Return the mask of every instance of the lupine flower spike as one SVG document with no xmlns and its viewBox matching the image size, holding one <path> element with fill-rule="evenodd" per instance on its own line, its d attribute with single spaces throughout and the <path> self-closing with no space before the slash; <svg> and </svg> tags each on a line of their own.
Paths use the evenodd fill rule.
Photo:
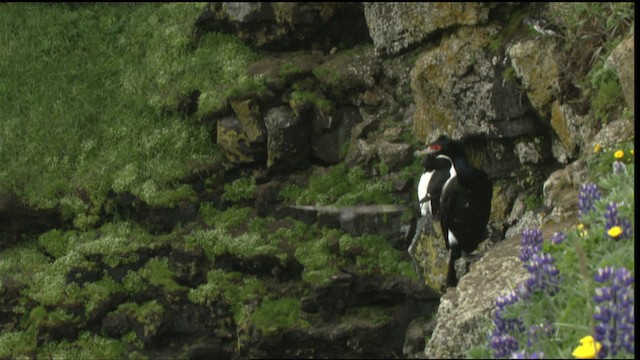
<svg viewBox="0 0 640 360">
<path fill-rule="evenodd" d="M 597 356 L 603 358 L 610 356 L 615 356 L 622 350 L 634 355 L 635 347 L 634 327 L 635 323 L 634 306 L 634 279 L 629 271 L 623 267 L 615 269 L 611 267 L 599 268 L 594 278 L 597 283 L 605 285 L 596 289 L 593 299 L 596 303 L 594 314 L 595 325 L 594 330 L 594 339 L 602 345 L 598 349 Z"/>
<path fill-rule="evenodd" d="M 594 203 L 601 198 L 601 194 L 596 185 L 592 183 L 586 183 L 581 185 L 578 197 L 578 201 L 579 215 L 582 216 L 595 209 Z"/>
</svg>

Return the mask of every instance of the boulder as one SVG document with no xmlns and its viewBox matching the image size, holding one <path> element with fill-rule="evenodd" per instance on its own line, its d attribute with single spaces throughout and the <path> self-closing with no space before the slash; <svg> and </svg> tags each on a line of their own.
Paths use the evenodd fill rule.
<svg viewBox="0 0 640 360">
<path fill-rule="evenodd" d="M 501 62 L 494 62 L 486 49 L 492 37 L 498 30 L 493 27 L 461 28 L 441 41 L 441 45 L 424 52 L 417 61 L 411 73 L 416 109 L 414 116 L 414 133 L 420 139 L 433 140 L 440 134 L 445 133 L 454 138 L 481 136 L 488 138 L 505 138 L 542 133 L 547 127 L 536 116 L 525 95 L 515 82 L 505 78 L 508 68 Z"/>
<path fill-rule="evenodd" d="M 267 168 L 271 171 L 277 171 L 290 170 L 308 165 L 311 148 L 310 140 L 311 130 L 311 124 L 307 110 L 299 115 L 301 116 L 296 116 L 289 106 L 281 106 L 275 108 L 269 109 L 266 114 L 264 120 L 268 136 L 267 147 Z"/>
<path fill-rule="evenodd" d="M 326 164 L 336 164 L 344 159 L 345 154 L 343 150 L 350 140 L 352 127 L 361 121 L 361 117 L 356 107 L 342 107 L 334 110 L 330 115 L 326 115 L 319 111 L 315 111 L 312 123 L 313 130 L 311 138 L 312 150 L 312 156 L 317 159 Z"/>
<path fill-rule="evenodd" d="M 316 67 L 313 72 L 321 87 L 329 97 L 340 103 L 347 103 L 353 97 L 359 97 L 374 86 L 382 69 L 382 64 L 380 60 L 374 56 L 372 47 L 368 46 L 362 46 L 351 51 L 339 53 L 329 58 L 323 63 Z"/>
<path fill-rule="evenodd" d="M 244 41 L 257 48 L 276 51 L 306 48 L 310 49 L 312 44 L 319 46 L 322 50 L 327 51 L 340 43 L 352 48 L 355 44 L 370 41 L 361 3 L 351 2 L 250 2 L 221 2 L 210 4 L 200 15 L 196 22 L 196 27 L 200 32 L 213 31 L 220 31 L 234 34 Z"/>
<path fill-rule="evenodd" d="M 233 164 L 253 163 L 255 159 L 253 156 L 250 144 L 247 136 L 239 120 L 236 116 L 228 116 L 218 120 L 216 133 L 217 138 L 216 142 L 227 160 Z"/>
<path fill-rule="evenodd" d="M 491 311 L 495 308 L 495 299 L 525 279 L 528 275 L 519 258 L 520 244 L 520 237 L 514 237 L 494 245 L 480 260 L 471 265 L 471 271 L 461 278 L 456 288 L 449 288 L 440 300 L 440 304 L 437 314 L 437 322 L 432 336 L 428 342 L 425 351 L 426 357 L 431 359 L 442 358 L 464 358 L 468 350 L 475 346 L 485 344 L 490 322 Z"/>
<path fill-rule="evenodd" d="M 243 164 L 257 162 L 263 162 L 266 158 L 266 154 L 267 132 L 261 116 L 260 107 L 254 99 L 250 99 L 230 101 L 234 114 L 218 120 L 216 133 L 217 139 L 217 143 L 228 161 L 234 164 Z"/>
<path fill-rule="evenodd" d="M 576 157 L 580 148 L 582 148 L 584 140 L 591 137 L 590 131 L 590 127 L 585 126 L 588 122 L 587 117 L 578 115 L 574 112 L 570 106 L 566 104 L 562 104 L 556 99 L 551 106 L 551 125 L 561 144 L 563 149 L 563 155 L 571 159 Z"/>
<path fill-rule="evenodd" d="M 508 47 L 506 51 L 511 60 L 511 66 L 527 91 L 528 98 L 538 115 L 542 118 L 549 118 L 553 99 L 557 98 L 560 93 L 559 85 L 562 69 L 559 49 L 555 38 L 549 37 L 537 37 L 539 38 L 529 39 L 515 43 Z"/>
<path fill-rule="evenodd" d="M 418 222 L 418 230 L 422 232 L 416 235 L 419 236 L 415 257 L 420 269 L 416 269 L 421 272 L 420 276 L 428 287 L 442 294 L 446 291 L 446 280 L 448 268 L 449 256 L 449 252 L 445 246 L 439 223 L 427 217 L 422 217 Z"/>
<path fill-rule="evenodd" d="M 437 32 L 460 25 L 475 25 L 484 23 L 488 20 L 489 8 L 486 4 L 477 2 L 471 3 L 427 3 L 381 2 L 365 2 L 364 11 L 370 35 L 374 43 L 377 55 L 395 55 L 417 45 L 432 36 Z"/>
<path fill-rule="evenodd" d="M 635 103 L 634 100 L 635 77 L 634 44 L 634 36 L 631 37 L 619 44 L 613 51 L 605 63 L 605 67 L 613 68 L 617 75 L 628 107 L 633 112 Z"/>
</svg>

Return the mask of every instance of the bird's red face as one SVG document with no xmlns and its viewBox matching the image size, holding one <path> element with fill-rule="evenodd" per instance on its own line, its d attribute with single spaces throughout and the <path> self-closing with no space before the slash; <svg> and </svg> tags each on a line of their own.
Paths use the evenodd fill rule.
<svg viewBox="0 0 640 360">
<path fill-rule="evenodd" d="M 443 147 L 439 144 L 432 144 L 427 148 L 426 152 L 427 154 L 431 154 L 438 153 L 442 148 Z"/>
</svg>

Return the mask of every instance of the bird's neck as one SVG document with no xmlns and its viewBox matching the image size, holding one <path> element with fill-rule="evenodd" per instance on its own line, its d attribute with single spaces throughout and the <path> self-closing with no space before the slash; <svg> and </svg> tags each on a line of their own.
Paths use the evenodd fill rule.
<svg viewBox="0 0 640 360">
<path fill-rule="evenodd" d="M 472 179 L 478 170 L 476 169 L 468 163 L 465 157 L 456 157 L 452 163 L 455 168 L 457 176 L 460 180 L 464 181 L 468 179 Z"/>
</svg>

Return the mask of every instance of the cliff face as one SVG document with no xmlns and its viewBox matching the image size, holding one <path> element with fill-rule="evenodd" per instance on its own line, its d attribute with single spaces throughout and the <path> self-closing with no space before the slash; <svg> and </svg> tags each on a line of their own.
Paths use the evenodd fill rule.
<svg viewBox="0 0 640 360">
<path fill-rule="evenodd" d="M 634 137 L 633 120 L 621 118 L 600 126 L 592 111 L 579 106 L 573 81 L 567 78 L 562 36 L 537 33 L 522 20 L 546 11 L 545 5 L 468 3 L 257 3 L 211 3 L 194 22 L 194 37 L 213 30 L 234 34 L 261 53 L 261 58 L 247 69 L 255 81 L 227 96 L 223 105 L 200 118 L 213 129 L 212 139 L 225 157 L 205 171 L 207 179 L 183 179 L 191 187 L 215 187 L 206 200 L 223 210 L 238 205 L 252 207 L 258 218 L 268 217 L 273 223 L 221 225 L 226 219 L 202 220 L 200 203 L 183 202 L 171 208 L 153 207 L 128 194 L 111 194 L 108 206 L 128 214 L 151 233 L 169 233 L 177 223 L 191 224 L 154 245 L 139 241 L 122 248 L 115 265 L 107 252 L 86 247 L 87 261 L 68 269 L 66 283 L 88 284 L 107 275 L 124 282 L 135 276 L 154 283 L 147 291 L 133 291 L 133 306 L 119 289 L 107 295 L 97 306 L 74 325 L 98 330 L 115 338 L 125 337 L 132 328 L 149 356 L 223 357 L 360 357 L 425 356 L 424 336 L 432 335 L 426 349 L 427 358 L 462 357 L 467 349 L 483 341 L 482 332 L 497 293 L 525 276 L 516 256 L 520 229 L 540 225 L 546 232 L 575 220 L 575 195 L 585 169 L 580 159 L 597 141 L 604 145 Z M 425 284 L 399 270 L 393 251 L 404 252 L 415 233 L 417 173 L 406 176 L 402 171 L 416 164 L 413 152 L 442 133 L 465 141 L 468 158 L 487 172 L 495 183 L 489 237 L 480 250 L 484 258 L 473 264 L 456 289 L 444 289 L 447 253 L 436 230 L 421 233 L 417 256 Z M 325 178 L 333 165 L 362 169 L 361 178 L 385 178 L 401 203 L 392 206 L 351 207 L 291 206 L 281 195 L 291 183 L 310 185 L 310 177 Z M 58 219 L 42 225 L 43 212 L 30 208 L 11 213 L 12 206 L 0 202 L 1 221 L 16 239 L 36 222 L 38 229 L 72 227 Z M 633 110 L 633 38 L 621 43 L 607 63 L 619 77 L 628 108 Z M 19 288 L 0 276 L 0 289 L 4 293 L 0 308 L 10 325 L 18 322 Z M 253 176 L 256 198 L 233 201 L 221 195 L 223 187 L 244 177 Z M 75 338 L 62 325 L 43 326 L 39 341 Z M 200 94 L 198 89 L 169 111 L 195 113 Z M 293 223 L 286 217 L 342 232 L 320 233 Z M 142 236 L 136 228 L 117 231 L 117 243 Z M 356 241 L 342 235 L 383 234 L 387 242 L 381 245 L 366 237 Z M 260 239 L 247 235 L 249 227 L 260 228 Z M 532 198 L 540 201 L 534 210 L 524 206 Z M 165 269 L 160 279 L 152 278 L 158 268 Z M 427 320 L 435 313 L 438 299 L 437 322 Z M 235 235 L 247 246 L 234 245 Z M 67 308 L 82 307 L 80 303 L 69 302 Z M 193 230 L 204 220 L 206 229 Z M 108 236 L 96 233 L 91 240 Z"/>
</svg>

